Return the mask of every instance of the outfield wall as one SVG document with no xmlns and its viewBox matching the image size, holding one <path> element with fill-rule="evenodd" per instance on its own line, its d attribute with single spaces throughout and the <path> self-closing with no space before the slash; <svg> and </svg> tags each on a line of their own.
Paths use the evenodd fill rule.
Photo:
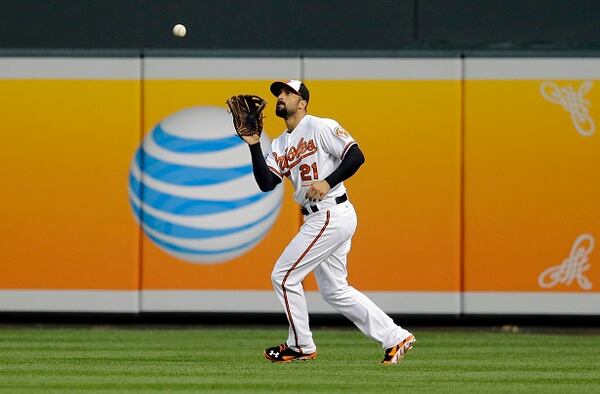
<svg viewBox="0 0 600 394">
<path fill-rule="evenodd" d="M 400 314 L 545 314 L 600 315 L 600 266 L 594 244 L 600 233 L 600 144 L 597 135 L 600 59 L 590 58 L 130 58 L 0 57 L 0 102 L 5 126 L 0 151 L 0 167 L 3 183 L 0 230 L 0 311 L 185 312 L 280 312 L 280 307 L 271 289 L 270 272 L 275 261 L 302 221 L 288 183 L 268 194 L 258 192 L 252 178 L 249 153 L 233 132 L 223 100 L 244 91 L 270 98 L 264 127 L 271 138 L 282 132 L 281 121 L 272 114 L 274 100 L 267 89 L 273 79 L 302 78 L 311 90 L 310 113 L 338 120 L 357 139 L 368 161 L 347 184 L 360 221 L 349 259 L 350 283 L 366 293 L 388 312 Z M 305 281 L 311 312 L 334 312 L 319 296 L 312 276 Z"/>
</svg>

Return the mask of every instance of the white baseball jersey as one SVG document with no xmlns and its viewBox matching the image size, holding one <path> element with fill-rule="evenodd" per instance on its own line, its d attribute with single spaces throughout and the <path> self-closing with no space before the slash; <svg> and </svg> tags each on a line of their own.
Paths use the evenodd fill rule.
<svg viewBox="0 0 600 394">
<path fill-rule="evenodd" d="M 334 120 L 309 115 L 305 115 L 291 134 L 285 131 L 278 137 L 272 141 L 271 149 L 266 158 L 267 165 L 271 171 L 281 178 L 288 177 L 294 186 L 295 190 L 294 198 L 300 204 L 305 206 L 308 202 L 305 197 L 307 190 L 314 181 L 323 180 L 337 168 L 348 150 L 356 141 Z M 326 199 L 333 198 L 343 195 L 346 191 L 344 184 L 341 182 L 328 192 Z"/>
</svg>

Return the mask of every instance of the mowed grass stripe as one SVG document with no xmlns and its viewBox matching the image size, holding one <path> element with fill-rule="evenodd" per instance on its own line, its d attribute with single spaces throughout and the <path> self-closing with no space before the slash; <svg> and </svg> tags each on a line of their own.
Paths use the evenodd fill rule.
<svg viewBox="0 0 600 394">
<path fill-rule="evenodd" d="M 383 391 L 447 392 L 592 392 L 600 388 L 600 365 L 599 360 L 600 336 L 558 335 L 449 330 L 413 330 L 419 342 L 400 365 L 386 367 L 378 364 L 383 354 L 377 344 L 352 329 L 314 329 L 314 336 L 319 348 L 318 360 L 279 365 L 270 363 L 263 359 L 262 350 L 283 340 L 287 335 L 287 328 L 199 328 L 167 329 L 92 327 L 88 328 L 0 328 L 0 392 L 63 392 L 67 391 L 106 392 L 149 392 L 158 391 L 191 392 L 333 392 L 379 393 Z"/>
</svg>

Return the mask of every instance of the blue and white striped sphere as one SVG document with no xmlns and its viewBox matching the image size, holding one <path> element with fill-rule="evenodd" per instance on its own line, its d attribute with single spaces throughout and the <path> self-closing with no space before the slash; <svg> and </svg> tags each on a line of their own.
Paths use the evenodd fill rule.
<svg viewBox="0 0 600 394">
<path fill-rule="evenodd" d="M 280 210 L 283 193 L 282 183 L 272 192 L 264 193 L 258 189 L 253 176 L 250 152 L 246 144 L 235 133 L 230 116 L 223 107 L 201 106 L 182 110 L 171 115 L 162 121 L 147 135 L 132 162 L 129 177 L 129 195 L 132 208 L 146 235 L 160 248 L 169 254 L 182 260 L 194 263 L 209 264 L 225 262 L 243 254 L 258 244 L 269 231 Z M 267 152 L 270 142 L 263 132 L 261 140 L 263 152 Z"/>
</svg>

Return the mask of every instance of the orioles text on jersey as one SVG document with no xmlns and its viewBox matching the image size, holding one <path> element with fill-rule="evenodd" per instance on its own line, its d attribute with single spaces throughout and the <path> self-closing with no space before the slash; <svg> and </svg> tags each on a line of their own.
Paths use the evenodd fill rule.
<svg viewBox="0 0 600 394">
<path fill-rule="evenodd" d="M 286 148 L 284 154 L 280 156 L 275 152 L 273 152 L 273 156 L 279 167 L 283 175 L 288 176 L 289 174 L 289 170 L 301 162 L 301 160 L 317 152 L 317 147 L 313 138 L 307 141 L 303 138 L 301 138 L 296 146 Z"/>
</svg>

